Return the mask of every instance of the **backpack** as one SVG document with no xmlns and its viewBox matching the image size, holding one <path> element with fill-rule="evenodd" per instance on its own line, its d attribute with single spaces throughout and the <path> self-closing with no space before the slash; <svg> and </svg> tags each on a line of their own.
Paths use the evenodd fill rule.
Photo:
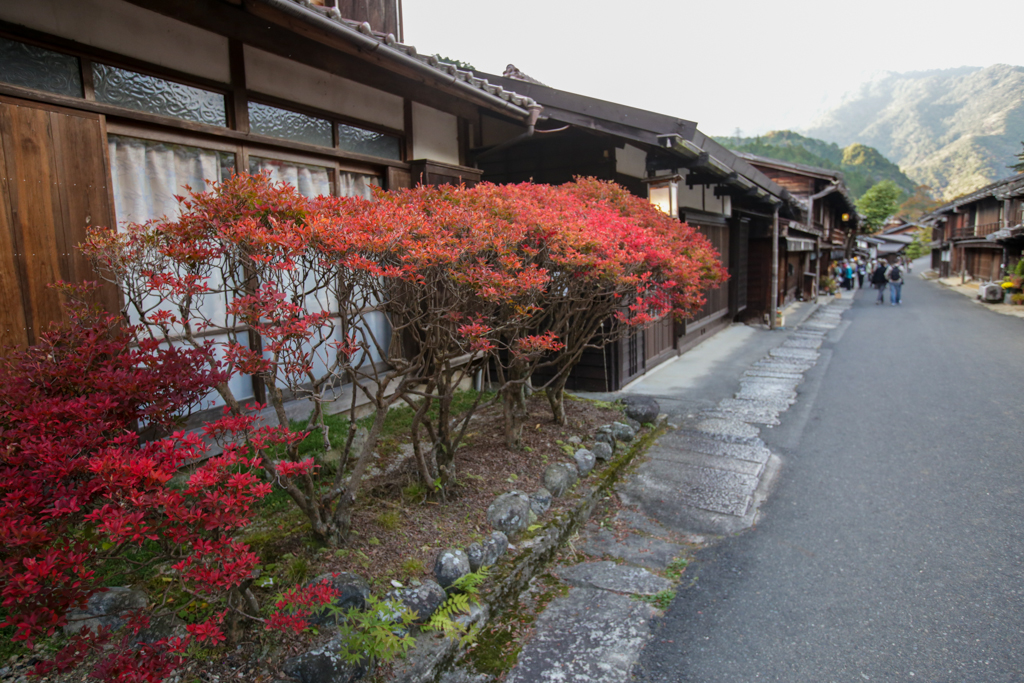
<svg viewBox="0 0 1024 683">
<path fill-rule="evenodd" d="M 871 278 L 871 282 L 876 285 L 881 285 L 885 284 L 886 280 L 886 267 L 883 265 L 879 265 L 873 273 Z"/>
<path fill-rule="evenodd" d="M 899 266 L 893 266 L 891 271 L 889 275 L 889 282 L 900 282 L 901 278 L 901 272 Z"/>
</svg>

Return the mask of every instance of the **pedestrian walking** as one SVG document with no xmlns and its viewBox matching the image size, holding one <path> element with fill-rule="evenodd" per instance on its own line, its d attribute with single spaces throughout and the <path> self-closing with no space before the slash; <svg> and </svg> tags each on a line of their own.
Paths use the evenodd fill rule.
<svg viewBox="0 0 1024 683">
<path fill-rule="evenodd" d="M 886 274 L 886 279 L 890 288 L 890 302 L 892 306 L 901 305 L 901 292 L 903 281 L 903 274 L 900 266 L 897 262 L 889 268 Z"/>
<path fill-rule="evenodd" d="M 856 268 L 856 272 L 858 283 L 858 289 L 863 289 L 863 286 L 866 274 L 866 267 L 863 261 L 858 260 Z"/>
<path fill-rule="evenodd" d="M 871 275 L 871 285 L 878 289 L 878 297 L 876 301 L 876 305 L 884 304 L 885 293 L 887 285 L 887 273 L 888 269 L 884 263 L 880 262 Z"/>
<path fill-rule="evenodd" d="M 852 264 L 848 261 L 846 261 L 844 267 L 844 286 L 849 291 L 853 291 L 854 281 L 854 270 Z"/>
</svg>

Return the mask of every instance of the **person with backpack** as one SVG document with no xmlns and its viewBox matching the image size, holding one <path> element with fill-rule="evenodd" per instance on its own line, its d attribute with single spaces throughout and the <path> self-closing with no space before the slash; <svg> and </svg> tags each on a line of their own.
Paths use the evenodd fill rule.
<svg viewBox="0 0 1024 683">
<path fill-rule="evenodd" d="M 867 270 L 865 265 L 863 261 L 857 260 L 856 270 L 856 274 L 858 282 L 858 289 L 863 289 L 863 286 L 866 275 Z"/>
<path fill-rule="evenodd" d="M 876 301 L 876 305 L 880 305 L 884 304 L 885 291 L 887 286 L 887 267 L 884 262 L 880 261 L 871 276 L 871 285 L 878 289 L 878 297 Z"/>
<path fill-rule="evenodd" d="M 901 292 L 903 281 L 903 276 L 901 267 L 898 262 L 892 265 L 886 273 L 886 277 L 890 290 L 890 302 L 892 306 L 901 305 Z"/>
</svg>

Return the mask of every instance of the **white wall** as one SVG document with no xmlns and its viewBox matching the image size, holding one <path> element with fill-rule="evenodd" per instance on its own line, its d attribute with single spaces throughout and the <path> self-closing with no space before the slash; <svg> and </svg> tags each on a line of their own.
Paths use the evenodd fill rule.
<svg viewBox="0 0 1024 683">
<path fill-rule="evenodd" d="M 412 112 L 413 116 L 413 159 L 425 159 L 459 165 L 458 125 L 456 116 L 413 102 Z"/>
<path fill-rule="evenodd" d="M 250 91 L 273 96 L 400 130 L 404 129 L 403 98 L 370 87 L 246 45 L 244 49 L 247 87 Z"/>
<path fill-rule="evenodd" d="M 633 177 L 642 178 L 646 178 L 646 152 L 639 148 L 629 144 L 625 144 L 624 147 L 615 151 L 616 171 L 621 174 L 628 175 Z"/>
<path fill-rule="evenodd" d="M 13 0 L 0 3 L 0 18 L 6 21 L 166 67 L 225 83 L 230 80 L 227 38 L 118 0 Z"/>
</svg>

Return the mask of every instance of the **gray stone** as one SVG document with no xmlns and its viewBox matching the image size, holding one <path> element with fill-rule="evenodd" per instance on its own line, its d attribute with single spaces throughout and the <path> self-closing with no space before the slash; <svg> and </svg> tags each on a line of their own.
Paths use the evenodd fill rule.
<svg viewBox="0 0 1024 683">
<path fill-rule="evenodd" d="M 440 683 L 494 683 L 498 679 L 492 675 L 476 673 L 460 667 L 444 672 L 440 679 Z"/>
<path fill-rule="evenodd" d="M 447 597 L 444 589 L 436 582 L 429 580 L 424 580 L 420 586 L 397 589 L 388 594 L 389 598 L 399 601 L 417 615 L 414 623 L 421 624 L 427 622 L 432 615 L 445 601 Z"/>
<path fill-rule="evenodd" d="M 587 562 L 555 569 L 555 573 L 560 579 L 573 586 L 594 588 L 634 595 L 653 595 L 671 588 L 671 582 L 643 568 L 607 561 Z"/>
<path fill-rule="evenodd" d="M 759 434 L 759 430 L 751 425 L 737 420 L 711 419 L 703 419 L 695 427 L 697 431 L 704 432 L 718 436 L 724 436 L 744 439 L 757 438 Z"/>
<path fill-rule="evenodd" d="M 582 444 L 582 439 L 578 436 L 573 435 L 567 438 L 567 443 L 573 445 L 578 445 Z"/>
<path fill-rule="evenodd" d="M 602 443 L 607 445 L 611 449 L 613 456 L 617 449 L 617 443 L 615 438 L 612 434 L 610 430 L 606 431 L 602 431 L 603 428 L 599 428 L 595 433 L 594 439 L 595 445 Z"/>
<path fill-rule="evenodd" d="M 68 623 L 64 626 L 64 632 L 69 635 L 78 633 L 85 627 L 95 630 L 102 626 L 115 630 L 123 626 L 130 611 L 144 609 L 149 603 L 148 597 L 143 591 L 127 587 L 111 587 L 104 591 L 93 594 L 87 602 L 84 610 L 71 610 L 67 612 Z"/>
<path fill-rule="evenodd" d="M 653 398 L 642 396 L 626 396 L 623 400 L 626 406 L 625 411 L 626 416 L 635 420 L 643 424 L 652 424 L 656 423 L 660 411 L 660 407 L 657 401 Z"/>
<path fill-rule="evenodd" d="M 594 455 L 597 460 L 606 461 L 611 459 L 613 455 L 613 449 L 608 443 L 602 442 L 597 442 L 589 449 Z"/>
<path fill-rule="evenodd" d="M 476 572 L 483 563 L 483 548 L 481 544 L 473 541 L 466 549 L 466 553 L 468 558 L 471 571 Z"/>
<path fill-rule="evenodd" d="M 650 620 L 658 613 L 653 607 L 639 600 L 607 591 L 585 588 L 572 588 L 567 596 L 555 599 L 535 621 L 533 635 L 523 647 L 518 662 L 506 679 L 507 683 L 527 683 L 585 681 L 592 683 L 620 683 L 631 679 L 631 672 L 644 645 L 651 637 Z"/>
<path fill-rule="evenodd" d="M 588 555 L 596 557 L 611 557 L 620 559 L 630 564 L 644 567 L 655 570 L 665 570 L 673 560 L 683 554 L 685 546 L 660 539 L 630 534 L 620 539 L 608 529 L 595 529 L 588 526 L 582 544 L 576 544 L 577 549 Z"/>
<path fill-rule="evenodd" d="M 456 581 L 471 571 L 468 555 L 462 549 L 450 549 L 439 552 L 434 567 L 434 575 L 441 587 L 447 589 Z"/>
<path fill-rule="evenodd" d="M 642 428 L 642 424 L 638 421 L 629 417 L 625 417 L 620 421 L 633 429 L 634 433 L 639 433 Z"/>
<path fill-rule="evenodd" d="M 636 434 L 632 428 L 621 422 L 615 422 L 610 425 L 613 436 L 619 441 L 630 442 L 635 438 Z"/>
<path fill-rule="evenodd" d="M 363 610 L 370 593 L 369 583 L 362 577 L 356 574 L 348 572 L 340 572 L 335 574 L 322 574 L 311 581 L 306 585 L 315 585 L 326 581 L 338 594 L 333 603 L 338 613 L 332 615 L 332 610 L 326 607 L 310 616 L 307 621 L 312 625 L 318 625 L 343 618 L 343 613 L 352 608 Z"/>
<path fill-rule="evenodd" d="M 574 458 L 581 477 L 586 477 L 594 467 L 596 462 L 596 455 L 590 450 L 581 448 L 574 453 Z"/>
<path fill-rule="evenodd" d="M 339 654 L 341 647 L 340 635 L 326 644 L 285 661 L 282 667 L 283 673 L 300 683 L 352 683 L 363 677 L 367 670 L 367 663 L 352 665 L 346 663 Z"/>
<path fill-rule="evenodd" d="M 483 542 L 483 566 L 489 566 L 495 564 L 505 553 L 509 546 L 509 541 L 507 536 L 503 533 L 499 531 L 495 531 Z"/>
<path fill-rule="evenodd" d="M 517 534 L 526 529 L 529 524 L 530 499 L 526 494 L 518 491 L 511 491 L 500 496 L 488 507 L 487 518 L 492 527 L 510 536 Z"/>
<path fill-rule="evenodd" d="M 550 509 L 552 498 L 551 494 L 546 488 L 542 488 L 530 496 L 530 506 L 532 511 L 539 516 L 542 515 Z"/>
<path fill-rule="evenodd" d="M 174 614 L 150 617 L 150 626 L 142 630 L 132 639 L 133 644 L 147 644 L 176 636 L 183 637 L 187 636 L 186 623 Z"/>
<path fill-rule="evenodd" d="M 563 495 L 576 483 L 578 476 L 577 471 L 575 466 L 564 463 L 556 463 L 548 466 L 545 470 L 543 476 L 543 483 L 545 488 L 549 490 L 554 497 L 559 497 Z"/>
</svg>

